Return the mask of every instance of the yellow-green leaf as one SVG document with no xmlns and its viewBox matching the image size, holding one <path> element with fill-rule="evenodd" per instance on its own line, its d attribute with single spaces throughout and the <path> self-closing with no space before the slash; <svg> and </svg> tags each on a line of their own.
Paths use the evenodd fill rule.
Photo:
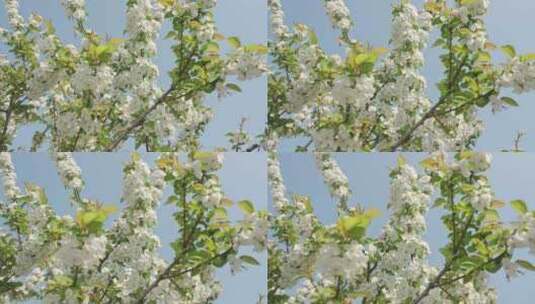
<svg viewBox="0 0 535 304">
<path fill-rule="evenodd" d="M 363 214 L 354 214 L 356 215 L 345 216 L 340 218 L 337 222 L 336 227 L 340 234 L 351 239 L 355 240 L 359 240 L 366 234 L 366 230 L 370 223 L 369 217 Z"/>
<path fill-rule="evenodd" d="M 223 34 L 219 33 L 215 33 L 213 37 L 214 40 L 221 41 L 225 39 L 225 36 Z"/>
<path fill-rule="evenodd" d="M 220 49 L 218 44 L 216 42 L 212 41 L 211 41 L 206 44 L 206 49 L 207 53 L 212 54 L 214 55 L 219 53 Z"/>
<path fill-rule="evenodd" d="M 531 54 L 527 54 L 520 56 L 520 60 L 523 62 L 526 62 L 535 60 L 535 53 L 529 53 Z"/>
<path fill-rule="evenodd" d="M 175 4 L 175 0 L 158 0 L 158 1 L 162 6 L 166 7 L 170 7 L 174 5 Z"/>
<path fill-rule="evenodd" d="M 514 200 L 510 202 L 512 207 L 518 214 L 522 215 L 527 213 L 528 211 L 528 209 L 526 203 L 522 200 Z"/>
<path fill-rule="evenodd" d="M 491 57 L 490 53 L 486 52 L 479 52 L 478 55 L 478 61 L 483 62 L 489 62 L 491 61 Z"/>
<path fill-rule="evenodd" d="M 268 48 L 264 45 L 256 44 L 251 44 L 246 46 L 246 51 L 259 54 L 265 54 L 268 52 Z"/>
<path fill-rule="evenodd" d="M 248 214 L 252 214 L 255 210 L 254 206 L 251 201 L 247 200 L 242 200 L 237 203 L 239 208 L 245 213 Z"/>
<path fill-rule="evenodd" d="M 230 36 L 232 37 L 228 37 L 227 39 L 230 45 L 234 48 L 239 48 L 241 46 L 241 42 L 239 38 L 235 36 Z"/>
<path fill-rule="evenodd" d="M 397 158 L 397 164 L 400 168 L 401 167 L 407 164 L 407 162 L 405 158 L 402 154 L 399 154 Z"/>
<path fill-rule="evenodd" d="M 381 215 L 381 211 L 379 209 L 375 208 L 369 208 L 371 209 L 367 209 L 364 213 L 364 215 L 368 217 L 369 220 L 372 220 L 380 216 Z"/>
<path fill-rule="evenodd" d="M 505 54 L 511 58 L 512 58 L 516 56 L 516 52 L 515 48 L 511 45 L 505 45 L 501 47 L 501 49 Z"/>
<path fill-rule="evenodd" d="M 228 208 L 229 206 L 230 208 L 233 204 L 232 200 L 231 200 L 228 198 L 223 198 L 221 201 L 221 205 Z"/>
<path fill-rule="evenodd" d="M 495 200 L 492 201 L 490 205 L 492 207 L 490 208 L 496 209 L 501 208 L 505 206 L 505 202 L 504 201 L 495 199 Z"/>
</svg>

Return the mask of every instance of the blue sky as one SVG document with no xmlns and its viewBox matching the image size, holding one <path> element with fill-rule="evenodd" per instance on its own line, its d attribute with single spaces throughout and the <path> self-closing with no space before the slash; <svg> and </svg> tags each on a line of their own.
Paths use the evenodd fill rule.
<svg viewBox="0 0 535 304">
<path fill-rule="evenodd" d="M 389 216 L 386 207 L 389 195 L 389 171 L 395 166 L 398 153 L 336 153 L 335 158 L 347 176 L 353 193 L 351 204 L 357 202 L 366 208 L 376 207 L 382 211 L 382 215 L 371 224 L 369 231 L 369 235 L 376 236 L 380 231 Z M 281 153 L 281 161 L 282 173 L 289 193 L 307 195 L 311 197 L 316 214 L 323 223 L 331 224 L 336 221 L 335 202 L 330 196 L 321 176 L 315 165 L 313 156 L 309 154 L 289 153 Z M 507 201 L 515 199 L 523 199 L 527 202 L 531 209 L 535 209 L 535 188 L 532 184 L 535 180 L 535 154 L 527 153 L 522 154 L 504 153 L 494 153 L 493 158 L 493 163 L 488 175 L 492 186 L 497 198 Z M 499 272 L 491 276 L 491 285 L 498 289 L 499 303 L 531 304 L 535 295 L 533 284 L 535 277 L 535 271 L 508 282 L 503 272 Z M 447 239 L 440 219 L 442 212 L 437 209 L 431 209 L 428 215 L 428 231 L 424 239 L 429 242 L 432 252 L 430 259 L 430 263 L 437 266 L 441 265 L 442 259 L 438 249 L 444 245 Z M 409 164 L 416 165 L 427 155 L 423 153 L 403 153 Z M 511 208 L 506 207 L 500 210 L 503 220 L 510 221 L 516 218 Z M 516 256 L 535 262 L 535 257 L 527 255 L 527 251 L 523 250 Z"/>
<path fill-rule="evenodd" d="M 265 125 L 267 108 L 266 104 L 267 88 L 265 76 L 246 82 L 236 82 L 242 87 L 242 93 L 234 95 L 220 101 L 214 95 L 208 98 L 207 103 L 214 108 L 215 117 L 207 129 L 202 139 L 202 143 L 207 150 L 222 146 L 228 146 L 225 134 L 229 131 L 237 130 L 242 117 L 246 117 L 248 121 L 246 129 L 254 136 L 263 132 Z M 215 17 L 219 32 L 227 36 L 238 36 L 243 43 L 258 43 L 265 44 L 267 40 L 267 5 L 265 0 L 219 0 L 215 12 Z M 104 1 L 93 1 L 87 1 L 88 20 L 89 24 L 97 33 L 111 37 L 122 37 L 125 21 L 125 6 L 126 0 Z M 21 0 L 20 5 L 22 16 L 28 16 L 32 12 L 36 12 L 53 22 L 57 29 L 57 33 L 64 42 L 71 43 L 78 42 L 73 33 L 71 22 L 67 19 L 59 1 L 41 1 Z M 163 38 L 170 24 L 164 24 L 162 35 L 157 44 L 160 48 L 156 60 L 160 70 L 160 80 L 165 90 L 169 82 L 167 71 L 172 67 L 174 60 L 170 47 L 172 42 Z M 18 146 L 22 145 L 28 147 L 35 127 L 22 129 L 15 143 Z M 3 3 L 0 4 L 0 27 L 8 28 Z M 0 44 L 0 52 L 5 52 L 5 46 Z M 127 145 L 126 149 L 130 151 L 133 145 Z"/>
<path fill-rule="evenodd" d="M 228 197 L 235 201 L 248 199 L 255 203 L 257 209 L 266 209 L 267 187 L 267 176 L 265 164 L 266 158 L 265 153 L 226 153 L 223 167 L 219 172 L 222 184 L 223 190 Z M 75 158 L 81 168 L 86 184 L 83 196 L 121 207 L 120 199 L 122 191 L 122 165 L 131 158 L 129 153 L 76 153 Z M 54 209 L 60 214 L 67 214 L 74 215 L 74 211 L 69 205 L 68 194 L 62 185 L 53 162 L 47 153 L 14 153 L 13 158 L 20 186 L 27 182 L 34 183 L 44 188 Z M 217 278 L 223 283 L 224 291 L 216 303 L 229 303 L 246 304 L 255 303 L 260 294 L 267 294 L 266 287 L 267 270 L 266 265 L 266 257 L 264 253 L 259 254 L 247 249 L 241 253 L 255 256 L 262 265 L 250 268 L 233 276 L 227 267 L 217 271 Z M 162 204 L 158 211 L 159 222 L 156 231 L 161 240 L 162 248 L 161 253 L 169 261 L 172 257 L 172 252 L 167 245 L 174 240 L 176 233 L 176 226 L 172 217 L 175 207 Z M 240 220 L 243 216 L 237 207 L 232 207 L 229 213 L 232 220 Z M 144 153 L 141 157 L 151 165 L 158 155 L 154 153 Z M 118 216 L 117 212 L 108 223 Z M 4 198 L 0 190 L 0 199 Z M 171 192 L 167 188 L 166 193 Z"/>
<path fill-rule="evenodd" d="M 535 93 L 520 96 L 508 95 L 513 97 L 519 102 L 520 107 L 507 110 L 494 115 L 488 110 L 482 111 L 480 116 L 484 121 L 486 129 L 476 146 L 477 150 L 498 151 L 512 148 L 513 138 L 518 130 L 523 130 L 527 132 L 522 145 L 525 150 L 535 150 L 535 126 L 532 122 L 532 115 L 535 111 Z M 535 42 L 532 31 L 535 24 L 532 14 L 535 9 L 535 1 L 529 0 L 516 0 L 512 1 L 492 0 L 486 22 L 490 39 L 498 45 L 511 44 L 515 46 L 519 54 L 535 52 Z M 391 30 L 391 5 L 399 1 L 389 0 L 374 1 L 366 0 L 345 0 L 356 22 L 356 29 L 354 33 L 359 40 L 368 42 L 374 46 L 387 46 Z M 343 50 L 336 43 L 337 32 L 332 30 L 329 20 L 322 6 L 322 1 L 316 0 L 282 0 L 283 6 L 288 24 L 303 23 L 312 27 L 316 32 L 323 48 L 329 52 L 342 54 Z M 442 68 L 438 58 L 440 52 L 436 49 L 428 49 L 425 54 L 427 63 L 423 72 L 428 81 L 428 95 L 436 101 L 438 91 L 434 85 L 442 78 Z M 302 144 L 302 140 L 290 140 L 280 147 L 286 152 L 297 144 Z M 423 0 L 412 1 L 421 7 Z M 495 58 L 500 61 L 504 59 L 497 53 Z M 437 37 L 435 32 L 432 37 Z"/>
</svg>

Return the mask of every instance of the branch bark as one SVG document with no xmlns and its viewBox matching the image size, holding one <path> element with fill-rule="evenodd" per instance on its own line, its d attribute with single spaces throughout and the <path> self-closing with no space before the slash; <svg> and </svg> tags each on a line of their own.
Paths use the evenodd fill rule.
<svg viewBox="0 0 535 304">
<path fill-rule="evenodd" d="M 121 132 L 119 132 L 120 135 L 105 149 L 108 151 L 112 151 L 116 149 L 124 140 L 126 140 L 130 133 L 135 129 L 143 124 L 146 120 L 149 114 L 153 112 L 160 104 L 164 103 L 176 87 L 172 86 L 163 94 L 158 99 L 158 100 L 127 127 Z"/>
</svg>

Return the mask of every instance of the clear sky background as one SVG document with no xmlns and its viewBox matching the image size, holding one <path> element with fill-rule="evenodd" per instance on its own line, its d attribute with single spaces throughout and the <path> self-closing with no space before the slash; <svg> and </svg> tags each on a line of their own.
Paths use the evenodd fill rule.
<svg viewBox="0 0 535 304">
<path fill-rule="evenodd" d="M 241 86 L 242 92 L 226 98 L 220 101 L 214 94 L 207 99 L 207 104 L 213 107 L 215 116 L 202 138 L 202 143 L 206 149 L 212 149 L 216 147 L 228 146 L 225 134 L 238 129 L 241 118 L 245 117 L 249 120 L 245 128 L 250 134 L 255 135 L 262 133 L 265 127 L 267 108 L 266 104 L 267 88 L 265 76 L 249 81 L 236 83 Z M 256 43 L 265 44 L 267 40 L 267 2 L 263 0 L 218 0 L 215 12 L 215 18 L 219 32 L 226 36 L 238 36 L 243 43 Z M 101 0 L 87 0 L 88 25 L 99 34 L 111 37 L 122 37 L 126 18 L 125 12 L 126 0 L 105 1 Z M 22 15 L 26 17 L 31 13 L 35 12 L 52 21 L 56 28 L 59 36 L 64 42 L 79 45 L 79 40 L 75 36 L 72 29 L 72 24 L 66 17 L 59 0 L 20 0 L 20 7 Z M 170 27 L 167 22 L 163 27 L 161 36 L 157 43 L 159 47 L 156 62 L 160 69 L 160 81 L 164 90 L 169 86 L 169 78 L 167 73 L 174 64 L 174 57 L 170 48 L 172 41 L 163 39 Z M 15 142 L 15 146 L 29 146 L 35 127 L 21 129 Z M 2 1 L 0 7 L 0 27 L 8 28 L 4 6 Z M 0 43 L 0 52 L 5 52 L 6 47 Z M 129 151 L 133 147 L 131 143 L 125 147 Z M 225 43 L 223 50 L 228 51 L 228 47 Z"/>
<path fill-rule="evenodd" d="M 255 203 L 257 209 L 266 209 L 267 189 L 266 157 L 264 153 L 225 153 L 225 159 L 223 167 L 219 172 L 224 193 L 231 199 L 235 201 L 248 199 Z M 130 159 L 130 153 L 76 153 L 74 157 L 81 169 L 86 185 L 83 196 L 123 208 L 120 199 L 122 192 L 122 170 L 124 163 Z M 13 159 L 18 177 L 18 182 L 21 187 L 28 181 L 44 188 L 53 207 L 60 215 L 67 214 L 74 215 L 75 211 L 69 204 L 68 193 L 64 188 L 57 173 L 55 165 L 47 153 L 13 153 Z M 229 303 L 246 304 L 255 303 L 260 294 L 266 295 L 267 262 L 265 253 L 255 253 L 249 249 L 245 249 L 240 253 L 254 256 L 262 265 L 250 268 L 232 276 L 228 267 L 217 271 L 217 277 L 223 285 L 223 291 L 221 296 L 215 303 Z M 158 224 L 156 231 L 162 243 L 161 253 L 166 260 L 170 261 L 174 255 L 168 244 L 176 238 L 177 230 L 172 215 L 176 209 L 170 205 L 162 204 L 158 210 Z M 242 212 L 234 205 L 229 211 L 230 219 L 239 220 L 243 218 Z M 157 157 L 157 153 L 144 153 L 141 157 L 152 167 L 154 161 Z M 120 213 L 116 212 L 107 223 L 108 227 Z M 171 193 L 170 189 L 166 189 L 166 194 Z M 3 196 L 0 189 L 0 200 Z M 166 200 L 165 194 L 162 202 Z"/>
<path fill-rule="evenodd" d="M 353 205 L 357 202 L 366 208 L 376 207 L 382 211 L 382 215 L 371 224 L 368 234 L 372 236 L 377 236 L 388 219 L 389 213 L 386 208 L 389 197 L 389 173 L 391 168 L 395 167 L 398 153 L 336 153 L 335 158 L 348 178 L 353 194 L 351 201 Z M 331 198 L 320 174 L 315 165 L 313 156 L 309 154 L 295 153 L 282 153 L 281 158 L 282 173 L 289 193 L 307 195 L 311 197 L 315 211 L 321 221 L 326 224 L 333 224 L 336 220 L 336 210 L 335 201 Z M 535 180 L 535 154 L 528 153 L 522 154 L 494 153 L 493 158 L 493 163 L 488 175 L 496 197 L 508 202 L 514 199 L 524 199 L 531 209 L 535 208 L 535 188 L 532 184 Z M 535 272 L 530 272 L 525 275 L 507 282 L 503 270 L 491 276 L 490 284 L 498 289 L 498 303 L 531 304 L 535 296 L 533 285 L 535 278 Z M 427 217 L 428 229 L 425 239 L 430 245 L 432 253 L 429 260 L 432 265 L 437 266 L 443 265 L 443 258 L 438 250 L 448 241 L 440 218 L 443 213 L 438 209 L 431 209 Z M 428 155 L 423 153 L 403 153 L 405 157 L 410 164 L 417 167 L 418 163 Z M 516 219 L 513 210 L 508 206 L 500 210 L 503 220 L 508 221 Z M 528 255 L 526 250 L 522 250 L 515 256 L 535 262 L 535 256 Z M 269 207 L 273 213 L 271 202 Z"/>
<path fill-rule="evenodd" d="M 535 113 L 535 93 L 521 95 L 504 95 L 513 97 L 519 102 L 520 107 L 506 110 L 493 115 L 490 110 L 486 109 L 479 115 L 484 122 L 486 129 L 476 145 L 477 150 L 498 151 L 505 149 L 510 149 L 513 145 L 513 138 L 518 130 L 523 130 L 527 132 L 521 147 L 529 151 L 535 150 L 535 124 L 533 124 L 533 113 Z M 490 40 L 499 45 L 510 44 L 516 47 L 517 53 L 522 54 L 535 52 L 535 41 L 532 30 L 535 25 L 535 21 L 532 16 L 535 9 L 535 1 L 529 0 L 491 0 L 489 13 L 485 19 Z M 358 40 L 368 42 L 374 46 L 387 46 L 391 31 L 391 6 L 398 0 L 383 0 L 379 1 L 363 0 L 345 0 L 356 23 L 356 29 L 354 35 Z M 315 30 L 322 46 L 327 52 L 344 54 L 344 50 L 340 48 L 336 40 L 338 33 L 332 29 L 328 18 L 322 5 L 322 1 L 316 0 L 282 0 L 283 7 L 286 14 L 287 24 L 302 23 L 309 25 Z M 439 60 L 440 49 L 428 49 L 425 53 L 426 63 L 423 73 L 428 82 L 428 94 L 435 102 L 439 93 L 435 85 L 443 76 L 441 64 Z M 296 144 L 303 144 L 304 140 L 287 140 L 281 147 L 284 151 L 293 150 Z M 502 62 L 504 58 L 498 51 L 495 55 L 497 62 Z M 423 0 L 414 0 L 413 3 L 422 8 Z M 437 37 L 436 30 L 431 37 Z M 435 40 L 431 39 L 430 46 Z"/>
</svg>

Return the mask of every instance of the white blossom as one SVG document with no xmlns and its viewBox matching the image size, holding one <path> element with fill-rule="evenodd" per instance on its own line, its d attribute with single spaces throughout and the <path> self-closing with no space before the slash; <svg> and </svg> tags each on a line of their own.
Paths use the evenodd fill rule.
<svg viewBox="0 0 535 304">
<path fill-rule="evenodd" d="M 83 186 L 83 181 L 81 177 L 81 171 L 70 152 L 53 152 L 54 159 L 61 179 L 64 185 L 69 189 L 80 191 Z"/>
<path fill-rule="evenodd" d="M 0 152 L 0 172 L 2 176 L 3 184 L 4 195 L 11 201 L 15 200 L 21 193 L 21 192 L 17 185 L 17 176 L 13 165 L 11 159 L 11 154 L 7 152 Z"/>
</svg>

